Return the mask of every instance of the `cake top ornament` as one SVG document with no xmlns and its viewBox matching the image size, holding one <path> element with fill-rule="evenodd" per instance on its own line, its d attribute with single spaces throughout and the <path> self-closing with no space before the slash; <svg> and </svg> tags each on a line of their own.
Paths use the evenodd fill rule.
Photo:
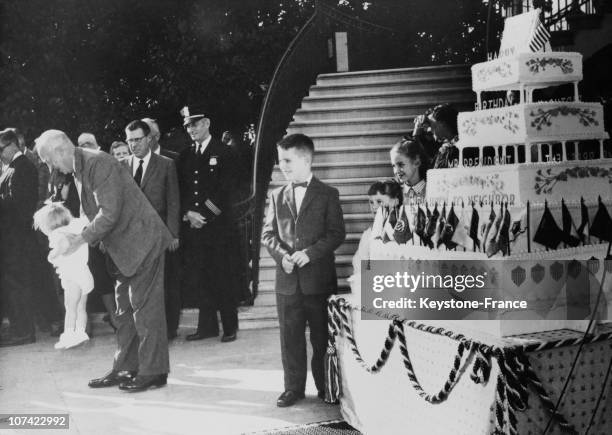
<svg viewBox="0 0 612 435">
<path fill-rule="evenodd" d="M 511 17 L 506 19 L 499 53 L 499 57 L 508 57 L 527 52 L 534 52 L 551 51 L 550 42 L 550 33 L 540 19 L 540 9 L 535 9 L 525 13 Z"/>
</svg>

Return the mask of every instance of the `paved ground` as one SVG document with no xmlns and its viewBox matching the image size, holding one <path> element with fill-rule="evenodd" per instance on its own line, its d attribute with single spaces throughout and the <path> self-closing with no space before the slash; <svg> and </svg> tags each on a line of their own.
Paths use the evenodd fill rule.
<svg viewBox="0 0 612 435">
<path fill-rule="evenodd" d="M 81 348 L 65 351 L 53 350 L 54 339 L 43 333 L 35 344 L 0 349 L 0 413 L 70 413 L 70 429 L 52 431 L 48 433 L 95 434 L 238 434 L 339 418 L 338 406 L 326 405 L 316 397 L 316 390 L 310 376 L 305 400 L 293 407 L 285 409 L 277 408 L 275 402 L 282 389 L 282 381 L 278 329 L 240 331 L 238 341 L 222 345 L 216 338 L 195 342 L 186 342 L 183 337 L 187 331 L 180 330 L 181 336 L 170 345 L 171 371 L 167 387 L 142 393 L 124 393 L 115 388 L 94 390 L 87 387 L 88 379 L 104 374 L 109 368 L 114 350 L 114 337 L 109 330 L 98 328 L 95 338 Z M 0 430 L 2 434 L 44 433 L 48 431 Z"/>
</svg>

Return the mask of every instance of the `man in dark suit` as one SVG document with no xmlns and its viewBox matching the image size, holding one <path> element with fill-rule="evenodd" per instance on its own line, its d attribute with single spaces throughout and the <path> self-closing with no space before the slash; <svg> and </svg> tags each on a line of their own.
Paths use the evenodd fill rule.
<svg viewBox="0 0 612 435">
<path fill-rule="evenodd" d="M 262 234 L 262 241 L 277 264 L 275 285 L 281 338 L 281 348 L 285 390 L 277 400 L 277 407 L 287 407 L 304 397 L 307 370 L 305 328 L 308 323 L 313 351 L 311 363 L 312 372 L 320 399 L 324 397 L 324 359 L 327 343 L 327 297 L 337 290 L 337 282 L 334 252 L 342 243 L 345 237 L 344 221 L 337 190 L 324 184 L 312 175 L 311 168 L 315 145 L 309 137 L 301 134 L 288 135 L 278 143 L 279 165 L 285 177 L 290 183 L 271 192 L 269 196 L 269 207 Z"/>
<path fill-rule="evenodd" d="M 231 247 L 233 226 L 230 214 L 231 203 L 230 198 L 236 183 L 235 160 L 227 147 L 210 135 L 210 121 L 200 109 L 194 112 L 185 107 L 181 112 L 184 118 L 184 125 L 193 142 L 191 146 L 182 151 L 177 161 L 182 216 L 181 237 L 183 268 L 182 288 L 185 294 L 197 295 L 199 310 L 198 326 L 195 333 L 187 336 L 187 340 L 198 340 L 220 335 L 216 311 L 220 311 L 223 328 L 222 342 L 235 341 L 238 326 L 237 307 L 237 299 L 232 281 L 235 277 Z"/>
<path fill-rule="evenodd" d="M 128 124 L 125 130 L 126 134 L 126 140 L 130 147 L 132 154 L 125 162 L 134 178 L 153 207 L 171 232 L 173 239 L 165 258 L 165 302 L 168 339 L 176 338 L 181 308 L 178 287 L 167 278 L 172 273 L 174 279 L 178 271 L 172 268 L 169 258 L 173 256 L 179 245 L 179 193 L 177 175 L 174 161 L 161 155 L 152 152 L 152 136 L 153 132 L 144 120 L 136 120 Z M 142 170 L 138 171 L 142 163 Z"/>
<path fill-rule="evenodd" d="M 117 315 L 116 319 L 118 347 L 112 369 L 106 376 L 90 381 L 89 386 L 95 388 L 119 385 L 120 389 L 128 391 L 141 391 L 166 384 L 169 367 L 168 346 L 163 297 L 163 271 L 164 253 L 173 239 L 166 226 L 133 179 L 130 173 L 115 159 L 106 153 L 76 147 L 64 133 L 57 130 L 47 130 L 36 140 L 37 151 L 42 160 L 51 167 L 66 173 L 74 173 L 74 179 L 80 198 L 82 213 L 90 222 L 79 235 L 66 235 L 62 244 L 66 247 L 60 254 L 71 252 L 84 243 L 91 245 L 102 243 L 111 263 L 118 282 L 116 287 Z"/>
<path fill-rule="evenodd" d="M 6 129 L 0 132 L 0 160 L 5 167 L 0 178 L 0 275 L 4 309 L 10 322 L 9 334 L 0 338 L 0 346 L 13 346 L 35 342 L 35 333 L 32 300 L 36 262 L 33 254 L 38 248 L 35 234 L 32 224 L 32 218 L 36 208 L 38 197 L 38 178 L 37 169 L 20 150 L 18 138 L 13 129 Z"/>
</svg>

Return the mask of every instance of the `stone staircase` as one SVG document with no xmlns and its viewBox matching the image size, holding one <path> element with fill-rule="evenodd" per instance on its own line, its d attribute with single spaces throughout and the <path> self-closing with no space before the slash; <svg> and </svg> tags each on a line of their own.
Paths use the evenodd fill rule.
<svg viewBox="0 0 612 435">
<path fill-rule="evenodd" d="M 347 279 L 352 273 L 352 257 L 357 248 L 361 234 L 372 222 L 366 193 L 372 182 L 392 176 L 389 155 L 389 148 L 404 135 L 412 130 L 414 118 L 436 104 L 447 102 L 453 104 L 460 110 L 472 110 L 474 100 L 468 66 L 447 66 L 326 74 L 320 75 L 287 129 L 287 134 L 303 133 L 313 137 L 316 152 L 313 171 L 316 176 L 339 190 L 347 234 L 345 243 L 335 252 L 340 291 L 349 291 Z M 259 293 L 254 305 L 240 313 L 241 329 L 277 326 L 274 287 L 275 263 L 263 246 L 261 251 Z M 285 181 L 279 169 L 275 167 L 269 189 L 283 185 Z"/>
</svg>

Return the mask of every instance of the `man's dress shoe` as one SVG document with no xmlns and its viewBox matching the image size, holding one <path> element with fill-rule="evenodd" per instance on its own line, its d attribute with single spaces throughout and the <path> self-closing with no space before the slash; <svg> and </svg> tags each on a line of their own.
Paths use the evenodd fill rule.
<svg viewBox="0 0 612 435">
<path fill-rule="evenodd" d="M 234 332 L 230 334 L 223 334 L 221 341 L 221 342 L 225 343 L 235 341 L 237 337 L 237 336 L 236 332 Z"/>
<path fill-rule="evenodd" d="M 196 332 L 196 333 L 185 336 L 187 341 L 192 341 L 205 339 L 209 338 L 218 337 L 218 333 L 209 332 L 205 333 L 203 332 Z"/>
<path fill-rule="evenodd" d="M 100 388 L 116 386 L 123 382 L 131 380 L 136 376 L 136 372 L 128 371 L 118 371 L 112 370 L 102 377 L 91 380 L 87 385 L 91 388 Z"/>
<path fill-rule="evenodd" d="M 28 334 L 10 334 L 4 337 L 0 341 L 0 347 L 4 347 L 15 346 L 34 343 L 35 341 L 35 336 L 32 332 Z"/>
<path fill-rule="evenodd" d="M 293 405 L 299 400 L 305 397 L 304 393 L 300 393 L 291 390 L 287 390 L 281 394 L 277 400 L 277 407 L 288 407 Z"/>
<path fill-rule="evenodd" d="M 167 374 L 161 374 L 157 375 L 139 375 L 129 381 L 122 382 L 119 386 L 120 390 L 131 392 L 137 392 L 144 391 L 150 388 L 158 388 L 163 386 L 167 384 Z"/>
</svg>

